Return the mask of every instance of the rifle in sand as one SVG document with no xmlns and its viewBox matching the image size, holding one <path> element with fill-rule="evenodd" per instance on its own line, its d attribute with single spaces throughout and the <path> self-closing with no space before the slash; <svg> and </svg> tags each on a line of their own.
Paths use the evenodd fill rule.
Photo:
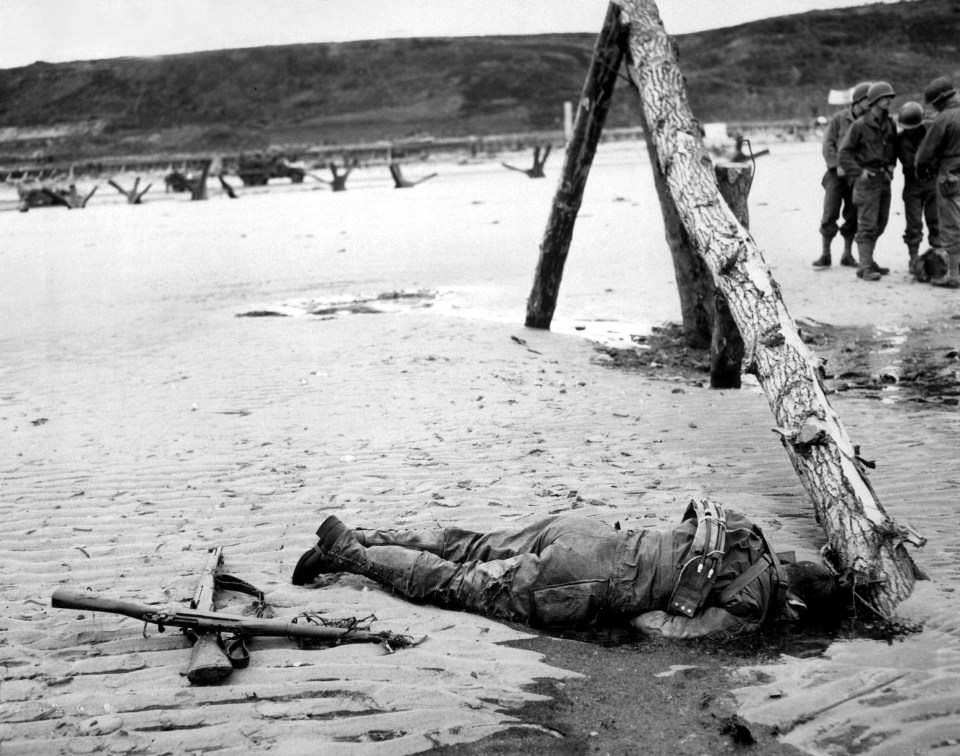
<svg viewBox="0 0 960 756">
<path fill-rule="evenodd" d="M 204 634 L 229 634 L 236 638 L 267 637 L 284 637 L 296 640 L 302 644 L 376 643 L 381 645 L 390 653 L 397 649 L 419 644 L 424 638 L 414 640 L 407 636 L 386 631 L 372 632 L 356 619 L 329 621 L 313 613 L 306 613 L 290 619 L 271 619 L 223 614 L 215 612 L 188 609 L 159 607 L 103 597 L 92 593 L 62 587 L 53 593 L 51 605 L 56 608 L 103 612 L 122 615 L 147 623 L 156 625 L 161 633 L 168 627 L 176 627 L 200 637 Z"/>
</svg>

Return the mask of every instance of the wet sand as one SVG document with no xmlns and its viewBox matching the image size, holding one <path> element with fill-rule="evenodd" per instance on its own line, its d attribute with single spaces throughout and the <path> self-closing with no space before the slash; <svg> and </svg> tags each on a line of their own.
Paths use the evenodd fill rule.
<svg viewBox="0 0 960 756">
<path fill-rule="evenodd" d="M 609 368 L 585 335 L 610 339 L 679 317 L 672 272 L 642 145 L 616 145 L 600 152 L 577 228 L 553 332 L 528 331 L 520 325 L 560 161 L 539 182 L 488 163 L 422 166 L 439 176 L 411 190 L 395 191 L 384 168 L 357 170 L 344 193 L 280 184 L 230 200 L 213 190 L 207 203 L 152 192 L 135 208 L 102 188 L 84 211 L 0 212 L 0 357 L 0 515 L 3 519 L 0 735 L 5 753 L 113 751 L 155 753 L 201 750 L 402 754 L 481 740 L 515 725 L 541 726 L 510 713 L 538 699 L 531 682 L 576 683 L 576 674 L 553 662 L 522 628 L 404 602 L 358 577 L 308 589 L 291 586 L 290 572 L 325 513 L 334 512 L 349 524 L 491 528 L 567 511 L 635 527 L 675 521 L 690 498 L 707 494 L 754 518 L 776 544 L 812 558 L 823 541 L 811 508 L 773 432 L 767 401 L 756 387 L 712 393 L 678 377 L 653 380 Z M 730 666 L 737 710 L 746 721 L 779 728 L 785 742 L 811 752 L 949 752 L 960 739 L 960 605 L 957 600 L 956 447 L 960 423 L 955 409 L 881 401 L 846 392 L 833 402 L 866 458 L 878 460 L 871 479 L 887 511 L 931 539 L 915 560 L 932 575 L 900 609 L 905 620 L 925 623 L 925 631 L 891 644 L 840 641 L 815 658 L 780 657 Z M 902 330 L 936 324 L 931 348 L 955 348 L 960 296 L 908 281 L 898 215 L 878 247 L 878 259 L 894 270 L 881 284 L 859 283 L 846 268 L 813 273 L 821 190 L 815 145 L 777 145 L 758 164 L 750 222 L 795 319 Z M 374 627 L 430 637 L 423 645 L 387 656 L 371 645 L 302 652 L 288 641 L 256 641 L 251 665 L 219 687 L 193 688 L 182 675 L 190 646 L 179 633 L 146 634 L 134 620 L 50 609 L 48 596 L 62 584 L 149 603 L 188 600 L 210 544 L 224 545 L 227 570 L 263 588 L 277 617 L 308 611 L 378 617 Z M 382 312 L 307 314 L 336 302 L 418 290 L 436 296 L 386 302 Z M 237 609 L 246 601 L 224 595 L 222 609 Z M 237 317 L 260 310 L 289 317 Z"/>
</svg>

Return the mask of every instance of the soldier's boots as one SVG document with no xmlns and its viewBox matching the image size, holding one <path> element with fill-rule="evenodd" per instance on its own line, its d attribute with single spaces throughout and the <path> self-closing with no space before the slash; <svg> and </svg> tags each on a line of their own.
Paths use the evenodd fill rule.
<svg viewBox="0 0 960 756">
<path fill-rule="evenodd" d="M 960 252 L 956 252 L 950 251 L 948 259 L 948 271 L 946 275 L 938 278 L 931 279 L 930 283 L 935 286 L 953 289 L 960 289 Z"/>
<path fill-rule="evenodd" d="M 866 281 L 876 281 L 881 279 L 881 274 L 874 267 L 873 255 L 874 241 L 858 241 L 859 266 L 857 272 L 857 277 Z"/>
<path fill-rule="evenodd" d="M 858 260 L 853 256 L 852 251 L 853 241 L 852 237 L 844 237 L 844 248 L 840 263 L 841 266 L 857 268 L 858 266 Z"/>
<path fill-rule="evenodd" d="M 831 238 L 822 235 L 822 251 L 820 257 L 812 263 L 813 267 L 820 269 L 826 268 L 832 266 L 831 251 Z"/>
<path fill-rule="evenodd" d="M 919 264 L 919 245 L 908 245 L 908 253 L 909 257 L 908 272 L 916 278 L 919 279 L 919 274 L 917 269 Z"/>
</svg>

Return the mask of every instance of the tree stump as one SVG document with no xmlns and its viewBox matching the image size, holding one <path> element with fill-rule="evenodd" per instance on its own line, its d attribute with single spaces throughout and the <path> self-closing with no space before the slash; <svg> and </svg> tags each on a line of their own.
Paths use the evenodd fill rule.
<svg viewBox="0 0 960 756">
<path fill-rule="evenodd" d="M 665 32 L 654 0 L 618 0 L 623 12 L 622 23 L 629 28 L 628 49 L 630 73 L 639 89 L 658 155 L 658 161 L 689 237 L 708 265 L 718 289 L 723 293 L 745 342 L 744 369 L 756 375 L 771 405 L 781 442 L 813 504 L 828 541 L 823 553 L 827 561 L 854 582 L 857 596 L 880 615 L 891 617 L 898 603 L 910 595 L 916 580 L 925 578 L 905 548 L 906 542 L 921 546 L 926 540 L 887 516 L 866 476 L 866 464 L 825 395 L 819 363 L 802 340 L 757 244 L 722 199 L 698 126 L 689 108 L 675 44 Z"/>
<path fill-rule="evenodd" d="M 577 108 L 572 139 L 568 143 L 562 172 L 540 248 L 540 252 L 532 289 L 527 302 L 526 327 L 549 329 L 556 307 L 561 280 L 585 186 L 610 105 L 618 72 L 623 54 L 618 38 L 621 33 L 618 6 L 610 3 L 603 27 L 597 39 L 593 57 Z"/>
</svg>

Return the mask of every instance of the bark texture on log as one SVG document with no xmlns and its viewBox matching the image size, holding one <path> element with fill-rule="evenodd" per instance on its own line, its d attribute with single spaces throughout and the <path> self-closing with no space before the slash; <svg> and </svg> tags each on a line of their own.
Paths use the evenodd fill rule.
<svg viewBox="0 0 960 756">
<path fill-rule="evenodd" d="M 568 145 L 559 185 L 555 195 L 541 246 L 533 287 L 528 299 L 525 325 L 532 328 L 549 329 L 555 311 L 561 279 L 584 189 L 609 108 L 623 52 L 618 38 L 622 31 L 619 22 L 619 8 L 611 2 L 598 40 L 577 109 L 573 136 Z"/>
<path fill-rule="evenodd" d="M 824 556 L 856 582 L 857 595 L 882 615 L 890 617 L 899 603 L 910 595 L 916 580 L 924 577 L 907 552 L 905 542 L 922 545 L 923 539 L 908 528 L 900 526 L 886 514 L 865 474 L 865 466 L 840 419 L 826 398 L 818 361 L 803 343 L 759 248 L 721 198 L 710 159 L 703 145 L 701 131 L 690 110 L 673 40 L 666 34 L 654 0 L 617 0 L 623 12 L 621 22 L 629 28 L 628 55 L 658 153 L 658 160 L 687 232 L 713 274 L 715 284 L 724 295 L 745 342 L 744 370 L 756 375 L 770 403 L 781 440 L 813 504 L 828 541 Z"/>
<path fill-rule="evenodd" d="M 712 333 L 710 386 L 716 389 L 741 388 L 741 370 L 745 350 L 742 337 L 724 296 L 720 290 L 714 287 L 713 296 L 713 324 Z M 714 170 L 721 196 L 745 230 L 749 228 L 749 213 L 748 198 L 753 179 L 753 166 L 729 163 L 716 165 Z"/>
<path fill-rule="evenodd" d="M 687 345 L 694 349 L 705 349 L 711 346 L 711 337 L 714 319 L 713 306 L 715 290 L 710 273 L 704 261 L 697 253 L 683 224 L 659 163 L 656 147 L 641 102 L 640 117 L 664 224 L 665 236 L 671 254 L 680 302 L 683 333 Z"/>
</svg>

